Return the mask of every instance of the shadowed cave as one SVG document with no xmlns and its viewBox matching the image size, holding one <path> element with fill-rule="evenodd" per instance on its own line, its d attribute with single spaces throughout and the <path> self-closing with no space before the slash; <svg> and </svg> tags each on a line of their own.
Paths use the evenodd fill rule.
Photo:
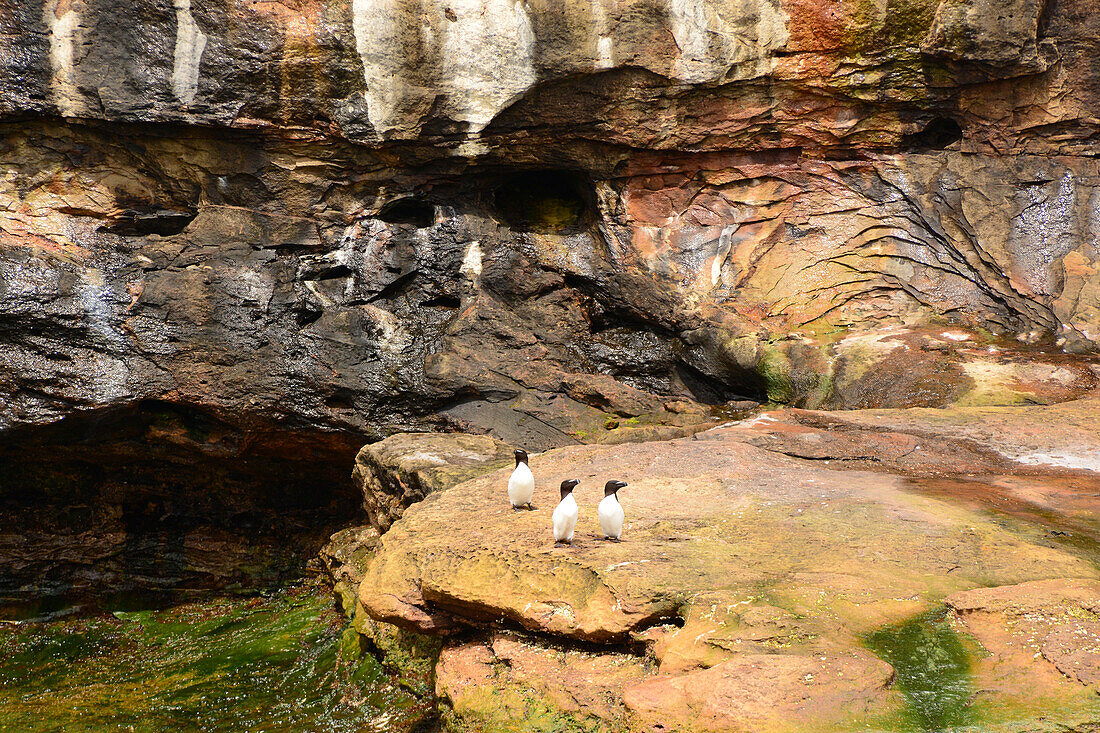
<svg viewBox="0 0 1100 733">
<path fill-rule="evenodd" d="M 0 510 L 7 526 L 0 534 L 0 611 L 6 616 L 40 616 L 62 608 L 121 607 L 175 602 L 195 591 L 246 591 L 275 587 L 299 575 L 332 531 L 358 518 L 361 505 L 345 471 L 363 438 L 339 433 L 298 432 L 274 425 L 235 426 L 206 411 L 155 401 L 146 402 L 72 417 L 41 429 L 9 432 L 0 445 Z"/>
<path fill-rule="evenodd" d="M 493 192 L 493 198 L 497 213 L 505 224 L 517 231 L 529 231 L 541 233 L 568 234 L 582 230 L 595 219 L 592 186 L 581 173 L 564 170 L 533 170 L 513 173 L 506 176 Z"/>
</svg>

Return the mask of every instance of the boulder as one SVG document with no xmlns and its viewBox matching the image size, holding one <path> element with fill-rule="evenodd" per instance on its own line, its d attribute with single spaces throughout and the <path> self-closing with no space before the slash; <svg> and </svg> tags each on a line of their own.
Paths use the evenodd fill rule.
<svg viewBox="0 0 1100 733">
<path fill-rule="evenodd" d="M 514 448 L 489 436 L 454 433 L 400 433 L 364 447 L 356 456 L 352 479 L 362 492 L 364 509 L 371 524 L 379 533 L 387 531 L 395 520 L 399 518 L 407 507 L 426 498 L 429 494 L 443 490 L 512 461 Z"/>
</svg>

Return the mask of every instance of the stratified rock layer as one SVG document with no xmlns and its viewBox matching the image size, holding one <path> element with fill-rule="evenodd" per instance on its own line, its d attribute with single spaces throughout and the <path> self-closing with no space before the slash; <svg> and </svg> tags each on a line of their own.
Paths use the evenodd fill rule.
<svg viewBox="0 0 1100 733">
<path fill-rule="evenodd" d="M 899 328 L 951 322 L 972 330 L 954 335 L 984 349 L 990 332 L 1056 349 L 1095 351 L 1099 334 L 1095 147 L 1097 87 L 1092 69 L 1100 11 L 1084 2 L 980 4 L 922 0 L 879 7 L 800 0 L 654 0 L 552 4 L 499 0 L 409 5 L 369 0 L 119 2 L 109 0 L 0 1 L 0 293 L 0 354 L 9 366 L 1 382 L 0 426 L 47 423 L 76 413 L 152 398 L 364 437 L 449 423 L 537 447 L 586 442 L 619 417 L 687 424 L 665 405 L 766 397 L 813 406 L 937 405 L 952 402 L 986 383 L 983 361 L 926 331 L 905 350 L 865 342 Z M 1056 375 L 1058 358 L 1028 353 L 1039 396 L 1074 397 L 1092 386 L 1082 375 Z M 901 383 L 888 390 L 868 376 L 883 366 Z"/>
</svg>

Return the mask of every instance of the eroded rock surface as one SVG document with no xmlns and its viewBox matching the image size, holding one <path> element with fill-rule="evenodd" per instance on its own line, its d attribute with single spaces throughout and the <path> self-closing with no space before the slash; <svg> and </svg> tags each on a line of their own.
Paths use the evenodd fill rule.
<svg viewBox="0 0 1100 733">
<path fill-rule="evenodd" d="M 1100 11 L 1087 2 L 970 3 L 922 0 L 879 7 L 800 0 L 634 0 L 616 3 L 492 1 L 407 4 L 360 0 L 117 2 L 113 0 L 8 0 L 0 4 L 0 251 L 1 426 L 45 424 L 81 412 L 154 399 L 290 424 L 299 430 L 342 431 L 360 440 L 446 424 L 541 448 L 599 439 L 618 418 L 684 427 L 700 422 L 701 405 L 763 397 L 810 406 L 939 405 L 974 396 L 996 404 L 1023 394 L 1077 396 L 1095 382 L 1059 352 L 1095 352 L 1100 334 L 1097 306 L 1095 107 L 1100 95 L 1092 72 Z M 1032 342 L 1059 357 L 1021 351 L 1019 373 L 994 367 L 955 338 L 977 347 Z M 987 380 L 1018 380 L 1047 387 L 981 391 Z M 945 324 L 960 328 L 951 339 L 911 335 Z"/>
<path fill-rule="evenodd" d="M 551 710 L 571 723 L 627 730 L 839 730 L 904 727 L 920 697 L 905 685 L 920 676 L 906 666 L 899 684 L 894 665 L 921 665 L 928 650 L 902 648 L 889 664 L 865 640 L 946 605 L 948 631 L 971 657 L 957 720 L 998 730 L 1054 730 L 1059 725 L 1093 725 L 1100 717 L 1093 687 L 1099 658 L 1093 652 L 1100 474 L 1074 465 L 1053 466 L 1020 459 L 1035 426 L 1084 455 L 1100 446 L 1094 395 L 1058 405 L 1002 408 L 962 407 L 946 411 L 774 412 L 671 442 L 559 448 L 531 459 L 538 482 L 534 512 L 512 512 L 503 493 L 508 469 L 486 474 L 412 506 L 384 535 L 358 589 L 362 612 L 412 632 L 456 637 L 442 649 L 437 689 L 462 725 L 494 719 L 491 705 L 474 691 L 475 683 L 510 701 L 494 713 L 499 719 Z M 558 481 L 580 477 L 581 518 L 573 548 L 554 547 L 549 521 Z M 603 481 L 613 477 L 629 482 L 619 495 L 628 515 L 622 543 L 600 538 L 594 512 Z M 614 704 L 604 708 L 569 707 L 570 681 L 569 673 L 589 666 L 620 670 L 598 686 Z M 513 660 L 538 655 L 512 650 L 508 637 L 521 649 L 544 648 L 537 676 Z M 1031 644 L 1014 648 L 1015 635 Z"/>
<path fill-rule="evenodd" d="M 443 647 L 436 670 L 436 692 L 450 709 L 447 723 L 456 730 L 488 730 L 507 729 L 522 721 L 531 730 L 569 730 L 578 720 L 615 727 L 626 723 L 627 713 L 622 697 L 624 689 L 645 679 L 649 674 L 649 663 L 629 653 L 598 653 L 566 646 L 548 647 L 543 643 L 510 632 L 497 632 L 487 639 L 455 643 Z"/>
<path fill-rule="evenodd" d="M 1066 693 L 1066 680 L 1086 687 L 1095 693 L 1100 681 L 1100 585 L 1093 579 L 1059 579 L 961 592 L 948 596 L 947 603 L 958 615 L 960 625 L 978 640 L 988 656 L 978 661 L 975 672 L 976 680 L 987 689 L 1004 689 L 1007 680 L 1026 674 L 1031 683 L 1036 707 L 1055 705 Z M 1068 727 L 1089 720 L 1076 711 L 1068 710 L 1060 722 Z"/>
</svg>

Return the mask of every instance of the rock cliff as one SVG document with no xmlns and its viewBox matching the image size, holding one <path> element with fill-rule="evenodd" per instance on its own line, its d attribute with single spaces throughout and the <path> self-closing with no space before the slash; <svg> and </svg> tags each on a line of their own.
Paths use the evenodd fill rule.
<svg viewBox="0 0 1100 733">
<path fill-rule="evenodd" d="M 0 0 L 0 457 L 0 462 L 35 464 L 35 474 L 4 472 L 0 489 L 8 497 L 59 484 L 88 453 L 129 451 L 117 425 L 138 426 L 138 443 L 184 464 L 224 454 L 260 482 L 293 446 L 310 485 L 310 466 L 346 464 L 355 446 L 401 430 L 465 429 L 536 449 L 603 440 L 625 426 L 690 432 L 735 400 L 772 400 L 811 408 L 1050 402 L 1079 396 L 1097 384 L 1089 363 L 1100 342 L 1100 174 L 1096 161 L 1100 9 L 1088 1 L 865 0 L 449 0 Z M 186 440 L 166 440 L 156 423 L 171 412 Z M 184 482 L 196 493 L 216 493 L 220 478 Z M 148 475 L 129 484 L 163 493 Z"/>
</svg>

